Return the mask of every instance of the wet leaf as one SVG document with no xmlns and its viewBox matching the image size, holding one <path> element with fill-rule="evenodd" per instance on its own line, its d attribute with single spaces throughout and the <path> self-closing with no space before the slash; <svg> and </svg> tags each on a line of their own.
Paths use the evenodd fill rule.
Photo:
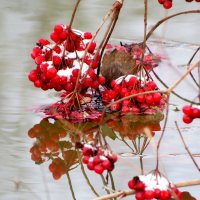
<svg viewBox="0 0 200 200">
<path fill-rule="evenodd" d="M 188 192 L 182 192 L 182 196 L 183 195 L 181 199 L 182 200 L 198 200 L 196 198 L 192 197 L 190 193 Z"/>
<path fill-rule="evenodd" d="M 105 137 L 107 136 L 112 139 L 115 140 L 116 139 L 116 135 L 114 131 L 112 131 L 114 130 L 107 126 L 109 125 L 105 124 L 105 125 L 104 125 L 101 127 L 102 133 Z"/>
<path fill-rule="evenodd" d="M 62 150 L 67 149 L 71 149 L 73 146 L 71 142 L 67 141 L 59 141 L 59 145 Z"/>
</svg>

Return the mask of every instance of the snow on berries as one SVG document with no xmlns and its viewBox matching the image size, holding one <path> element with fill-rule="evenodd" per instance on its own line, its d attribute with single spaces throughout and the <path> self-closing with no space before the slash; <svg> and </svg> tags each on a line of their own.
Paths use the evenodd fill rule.
<svg viewBox="0 0 200 200">
<path fill-rule="evenodd" d="M 91 43 L 92 34 L 88 32 L 82 32 L 78 30 L 70 28 L 61 24 L 57 24 L 54 28 L 54 32 L 50 34 L 50 37 L 53 42 L 47 40 L 42 38 L 37 42 L 31 53 L 31 57 L 35 60 L 36 68 L 29 73 L 28 79 L 34 83 L 35 87 L 43 89 L 43 90 L 54 89 L 58 91 L 64 90 L 70 92 L 75 88 L 76 82 L 78 82 L 81 86 L 84 89 L 89 86 L 96 89 L 102 84 L 104 84 L 103 78 L 97 79 L 97 77 L 93 75 L 94 76 L 87 75 L 88 70 L 93 71 L 94 75 L 99 62 L 99 57 L 97 54 L 95 57 L 96 49 L 96 44 L 93 40 Z M 87 55 L 85 57 L 85 50 L 89 46 Z M 79 71 L 81 71 L 80 76 L 79 75 Z M 78 76 L 80 80 L 77 80 Z"/>
<path fill-rule="evenodd" d="M 182 119 L 184 123 L 189 124 L 195 119 L 198 118 L 200 118 L 200 107 L 192 105 L 185 105 L 182 109 L 182 110 L 184 114 Z"/>
<path fill-rule="evenodd" d="M 144 78 L 142 79 L 137 76 L 133 75 L 129 75 L 125 76 L 122 76 L 117 79 L 112 81 L 110 85 L 110 89 L 106 90 L 101 93 L 103 94 L 102 101 L 106 104 L 108 104 L 125 97 L 127 97 L 131 95 L 136 95 L 133 97 L 131 97 L 119 103 L 114 104 L 114 103 L 110 106 L 110 110 L 113 111 L 121 111 L 121 114 L 131 113 L 136 114 L 146 113 L 147 114 L 152 114 L 156 111 L 161 111 L 164 109 L 165 101 L 165 96 L 162 94 L 158 92 L 150 93 L 148 95 L 148 92 L 150 92 L 154 90 L 158 90 L 158 88 L 155 82 L 151 80 L 145 80 Z M 138 93 L 143 93 L 147 91 L 147 94 L 142 94 L 141 95 Z"/>
<path fill-rule="evenodd" d="M 104 149 L 100 147 L 92 145 L 93 144 L 84 144 L 82 151 L 83 156 L 82 160 L 84 164 L 86 164 L 88 169 L 98 174 L 102 174 L 105 170 L 110 171 L 112 171 L 114 168 L 114 164 L 117 160 L 117 155 L 108 149 Z"/>
<path fill-rule="evenodd" d="M 135 194 L 136 200 L 154 199 L 167 200 L 171 199 L 174 197 L 181 199 L 182 195 L 182 194 L 176 187 L 176 186 L 171 183 L 161 174 L 157 172 L 153 172 L 146 175 L 142 175 L 133 177 L 128 183 L 128 187 L 131 189 L 135 190 L 136 193 Z"/>
</svg>

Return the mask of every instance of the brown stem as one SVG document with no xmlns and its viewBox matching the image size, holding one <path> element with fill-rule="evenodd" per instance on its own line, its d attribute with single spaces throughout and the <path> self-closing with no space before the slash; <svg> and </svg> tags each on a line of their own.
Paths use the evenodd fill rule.
<svg viewBox="0 0 200 200">
<path fill-rule="evenodd" d="M 156 170 L 158 170 L 159 166 L 159 150 L 162 139 L 164 135 L 168 119 L 169 107 L 169 97 L 168 95 L 167 104 L 166 113 L 166 117 L 164 123 L 162 132 L 159 140 L 157 145 L 156 152 Z"/>
<path fill-rule="evenodd" d="M 175 123 L 177 129 L 182 141 L 185 148 L 188 153 L 194 164 L 198 170 L 199 172 L 200 170 L 200 168 L 193 157 L 189 149 L 186 144 L 180 129 L 176 120 Z"/>
<path fill-rule="evenodd" d="M 187 65 L 188 67 L 190 65 L 195 56 L 198 52 L 200 49 L 200 48 L 199 46 L 192 56 L 189 61 Z M 190 75 L 194 82 L 197 86 L 198 87 L 200 88 L 200 85 L 196 80 L 191 71 L 190 74 Z"/>
<path fill-rule="evenodd" d="M 185 14 L 198 13 L 200 13 L 200 10 L 188 10 L 190 11 L 185 11 L 174 14 L 164 18 L 157 22 L 148 33 L 146 39 L 147 41 L 152 34 L 157 28 L 159 26 L 164 22 L 174 17 Z"/>
<path fill-rule="evenodd" d="M 197 61 L 197 62 L 190 66 L 186 72 L 172 85 L 168 90 L 167 88 L 167 93 L 169 94 L 178 86 L 180 82 L 182 82 L 187 75 L 196 67 L 200 64 L 200 60 Z"/>
<path fill-rule="evenodd" d="M 176 93 L 177 92 L 172 91 L 172 95 L 173 94 L 184 101 L 189 103 L 192 104 L 200 105 L 200 103 L 194 102 L 195 101 L 191 101 L 188 99 L 183 97 Z M 162 80 L 153 69 L 152 71 L 155 77 L 159 80 L 162 85 L 168 89 L 169 87 L 166 83 L 165 84 L 163 80 L 162 82 Z"/>
<path fill-rule="evenodd" d="M 69 29 L 70 31 L 74 20 L 75 15 L 80 2 L 80 0 L 77 0 L 77 2 L 73 11 L 72 15 L 69 26 Z"/>
<path fill-rule="evenodd" d="M 83 59 L 82 63 L 81 61 L 80 69 L 78 74 L 76 83 L 75 87 L 74 92 L 77 92 L 77 88 L 79 81 L 83 65 L 84 61 L 85 58 L 92 43 L 96 37 L 99 32 L 106 21 L 114 11 L 116 6 L 118 5 L 115 3 L 119 1 L 116 1 L 113 5 L 112 7 L 104 17 L 102 20 L 102 21 L 98 27 L 91 40 L 90 41 L 90 42 L 84 52 Z"/>
</svg>

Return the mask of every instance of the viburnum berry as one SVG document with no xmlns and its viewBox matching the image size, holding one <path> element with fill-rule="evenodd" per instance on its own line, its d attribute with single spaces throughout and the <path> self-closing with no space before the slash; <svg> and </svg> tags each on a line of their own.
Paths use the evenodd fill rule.
<svg viewBox="0 0 200 200">
<path fill-rule="evenodd" d="M 170 9 L 171 8 L 173 3 L 171 2 L 173 1 L 167 0 L 163 3 L 163 7 L 166 9 Z"/>
</svg>

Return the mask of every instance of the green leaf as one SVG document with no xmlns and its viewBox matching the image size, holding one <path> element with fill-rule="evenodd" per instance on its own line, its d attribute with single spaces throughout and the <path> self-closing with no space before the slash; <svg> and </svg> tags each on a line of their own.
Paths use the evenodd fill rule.
<svg viewBox="0 0 200 200">
<path fill-rule="evenodd" d="M 105 137 L 107 136 L 112 139 L 115 140 L 117 138 L 115 133 L 110 127 L 109 128 L 107 124 L 106 124 L 101 127 L 102 133 Z"/>
<path fill-rule="evenodd" d="M 181 199 L 182 200 L 198 200 L 196 198 L 192 197 L 190 193 L 188 192 L 182 192 L 182 196 L 183 195 Z"/>
</svg>

